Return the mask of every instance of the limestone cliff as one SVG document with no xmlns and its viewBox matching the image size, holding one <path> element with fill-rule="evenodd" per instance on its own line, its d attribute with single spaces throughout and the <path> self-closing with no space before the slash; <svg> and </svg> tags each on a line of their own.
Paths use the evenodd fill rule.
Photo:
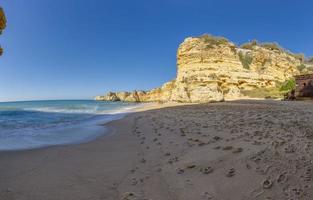
<svg viewBox="0 0 313 200">
<path fill-rule="evenodd" d="M 291 77 L 300 73 L 299 66 L 303 65 L 303 57 L 289 52 L 281 48 L 274 43 L 260 43 L 254 42 L 248 43 L 239 47 L 226 39 L 221 37 L 215 37 L 208 35 L 204 35 L 199 37 L 191 37 L 186 39 L 179 47 L 177 53 L 177 75 L 175 80 L 165 83 L 162 87 L 147 91 L 121 92 L 115 93 L 111 92 L 103 96 L 97 96 L 95 100 L 125 101 L 140 101 L 144 102 L 151 101 L 164 101 L 187 102 L 197 103 L 227 100 L 233 98 L 239 98 L 243 97 L 245 91 L 252 91 L 257 89 L 278 87 L 278 85 L 291 78 Z"/>
</svg>

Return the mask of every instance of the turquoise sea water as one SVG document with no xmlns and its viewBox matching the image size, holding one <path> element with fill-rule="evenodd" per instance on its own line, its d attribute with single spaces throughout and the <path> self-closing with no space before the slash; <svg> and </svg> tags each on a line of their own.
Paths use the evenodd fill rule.
<svg viewBox="0 0 313 200">
<path fill-rule="evenodd" d="M 90 140 L 104 133 L 106 127 L 98 125 L 123 117 L 128 112 L 142 104 L 115 102 L 102 102 L 90 100 L 56 100 L 54 101 L 40 101 L 12 102 L 0 103 L 0 150 L 14 150 L 35 148 L 54 145 L 77 143 Z"/>
</svg>

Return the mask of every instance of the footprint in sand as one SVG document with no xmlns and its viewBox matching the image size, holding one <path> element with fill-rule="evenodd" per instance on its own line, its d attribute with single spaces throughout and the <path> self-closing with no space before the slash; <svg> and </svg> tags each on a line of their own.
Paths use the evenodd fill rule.
<svg viewBox="0 0 313 200">
<path fill-rule="evenodd" d="M 290 187 L 288 196 L 290 197 L 289 199 L 291 200 L 296 199 L 300 199 L 300 197 L 303 197 L 304 192 L 302 188 L 291 188 Z"/>
<path fill-rule="evenodd" d="M 162 170 L 162 168 L 158 168 L 157 167 L 156 172 L 161 172 Z"/>
<path fill-rule="evenodd" d="M 295 145 L 292 144 L 288 145 L 287 148 L 286 146 L 284 150 L 285 152 L 286 153 L 293 153 L 297 150 L 296 149 Z"/>
<path fill-rule="evenodd" d="M 262 183 L 262 187 L 265 189 L 270 189 L 272 187 L 273 183 L 270 179 L 265 179 Z"/>
<path fill-rule="evenodd" d="M 208 192 L 204 192 L 203 197 L 205 200 L 210 200 L 214 199 L 214 196 Z"/>
<path fill-rule="evenodd" d="M 253 141 L 253 143 L 251 144 L 256 145 L 261 145 L 262 143 L 258 141 Z"/>
<path fill-rule="evenodd" d="M 177 169 L 176 170 L 177 174 L 183 174 L 185 171 L 183 169 L 179 168 Z"/>
<path fill-rule="evenodd" d="M 170 152 L 168 152 L 163 155 L 167 156 L 170 156 L 171 155 Z"/>
<path fill-rule="evenodd" d="M 136 178 L 132 178 L 131 181 L 131 185 L 137 185 L 138 183 L 137 179 Z"/>
<path fill-rule="evenodd" d="M 134 193 L 130 192 L 127 192 L 123 194 L 121 198 L 121 200 L 139 200 L 138 196 Z"/>
<path fill-rule="evenodd" d="M 233 149 L 233 146 L 226 146 L 221 149 L 223 150 L 229 150 Z"/>
<path fill-rule="evenodd" d="M 199 170 L 204 174 L 209 174 L 213 172 L 214 170 L 211 166 L 207 166 L 209 167 L 206 167 L 202 169 Z"/>
<path fill-rule="evenodd" d="M 192 180 L 187 179 L 186 182 L 186 184 L 191 185 L 192 185 L 194 184 L 190 181 Z"/>
<path fill-rule="evenodd" d="M 312 169 L 311 168 L 307 168 L 305 172 L 304 179 L 304 180 L 308 182 L 312 180 Z"/>
<path fill-rule="evenodd" d="M 218 136 L 214 136 L 213 138 L 215 141 L 222 140 L 222 138 Z"/>
<path fill-rule="evenodd" d="M 235 175 L 235 170 L 236 169 L 232 168 L 231 169 L 230 168 L 226 174 L 227 177 L 231 177 Z"/>
<path fill-rule="evenodd" d="M 168 162 L 170 164 L 174 163 L 172 162 L 177 162 L 178 161 L 178 157 L 175 156 L 175 157 L 169 159 Z"/>
<path fill-rule="evenodd" d="M 277 183 L 281 184 L 285 183 L 288 179 L 287 177 L 287 173 L 285 172 L 283 173 L 279 175 L 278 175 L 277 179 Z"/>
<path fill-rule="evenodd" d="M 196 167 L 196 165 L 194 164 L 189 164 L 185 167 L 188 169 L 192 169 Z"/>
<path fill-rule="evenodd" d="M 237 148 L 231 152 L 235 153 L 239 153 L 243 151 L 243 148 L 239 147 L 240 148 Z"/>
<path fill-rule="evenodd" d="M 198 146 L 203 146 L 207 144 L 208 143 L 206 143 L 202 141 L 201 140 L 198 144 Z"/>
</svg>

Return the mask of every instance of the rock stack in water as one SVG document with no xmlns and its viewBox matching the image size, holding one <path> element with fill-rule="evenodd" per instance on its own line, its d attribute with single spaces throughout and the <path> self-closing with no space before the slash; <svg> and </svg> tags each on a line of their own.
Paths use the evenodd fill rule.
<svg viewBox="0 0 313 200">
<path fill-rule="evenodd" d="M 95 100 L 142 102 L 159 101 L 163 102 L 172 101 L 176 102 L 197 103 L 218 101 L 222 101 L 226 99 L 242 98 L 251 92 L 265 89 L 278 88 L 280 85 L 294 76 L 300 74 L 299 66 L 302 66 L 304 62 L 304 56 L 292 53 L 280 47 L 275 43 L 259 43 L 255 41 L 245 44 L 239 47 L 225 38 L 208 35 L 201 35 L 203 36 L 186 38 L 183 43 L 179 46 L 177 53 L 177 74 L 176 79 L 166 83 L 159 88 L 148 91 L 120 92 L 110 92 L 103 96 L 97 96 Z"/>
</svg>

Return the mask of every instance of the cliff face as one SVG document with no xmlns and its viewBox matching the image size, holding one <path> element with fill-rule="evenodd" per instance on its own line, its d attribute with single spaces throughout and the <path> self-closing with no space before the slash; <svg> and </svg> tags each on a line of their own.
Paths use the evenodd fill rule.
<svg viewBox="0 0 313 200">
<path fill-rule="evenodd" d="M 177 75 L 176 79 L 165 84 L 161 87 L 146 92 L 142 91 L 135 91 L 131 93 L 109 93 L 103 96 L 96 97 L 96 100 L 133 101 L 163 101 L 192 102 L 196 103 L 227 100 L 233 98 L 239 98 L 243 96 L 243 91 L 253 90 L 263 88 L 272 88 L 296 75 L 300 73 L 298 68 L 302 63 L 301 58 L 286 51 L 273 44 L 265 44 L 251 43 L 247 44 L 242 47 L 238 47 L 226 39 L 207 35 L 194 38 L 187 38 L 179 47 L 177 53 Z"/>
</svg>

